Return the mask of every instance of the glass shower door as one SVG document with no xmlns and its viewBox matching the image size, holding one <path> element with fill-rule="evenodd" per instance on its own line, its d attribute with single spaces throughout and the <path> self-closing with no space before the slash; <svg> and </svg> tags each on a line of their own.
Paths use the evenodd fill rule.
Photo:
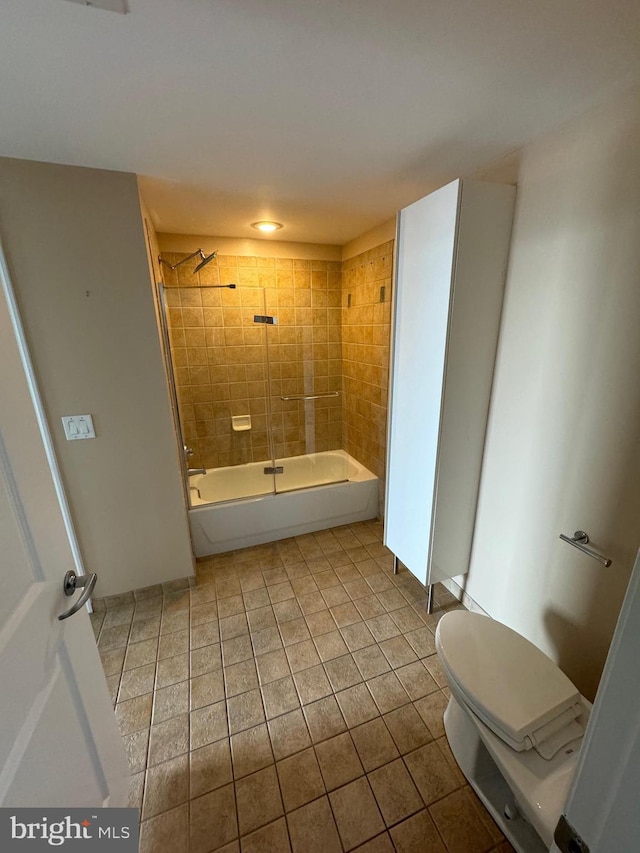
<svg viewBox="0 0 640 853">
<path fill-rule="evenodd" d="M 269 425 L 268 370 L 267 340 L 265 324 L 255 322 L 255 317 L 266 314 L 264 289 L 256 287 L 183 286 L 165 288 L 166 309 L 179 414 L 184 443 L 193 453 L 188 459 L 188 485 L 191 506 L 222 502 L 274 493 L 274 463 Z"/>
<path fill-rule="evenodd" d="M 302 270 L 292 272 L 291 287 L 278 285 L 277 289 L 267 291 L 267 310 L 274 323 L 267 326 L 270 391 L 271 427 L 276 468 L 275 487 L 278 493 L 348 480 L 348 456 L 342 449 L 342 384 L 340 290 L 330 291 L 327 286 L 328 278 L 326 270 Z"/>
</svg>

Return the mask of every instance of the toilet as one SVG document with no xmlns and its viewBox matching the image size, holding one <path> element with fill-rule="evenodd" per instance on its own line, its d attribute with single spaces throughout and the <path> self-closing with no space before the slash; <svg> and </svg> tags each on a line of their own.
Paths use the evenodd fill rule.
<svg viewBox="0 0 640 853">
<path fill-rule="evenodd" d="M 507 626 L 486 616 L 456 609 L 442 616 L 436 631 L 436 648 L 452 695 L 444 715 L 445 731 L 455 759 L 469 782 L 518 853 L 541 853 L 550 849 L 555 828 L 563 809 L 574 773 L 591 706 L 569 679 L 542 651 Z"/>
</svg>

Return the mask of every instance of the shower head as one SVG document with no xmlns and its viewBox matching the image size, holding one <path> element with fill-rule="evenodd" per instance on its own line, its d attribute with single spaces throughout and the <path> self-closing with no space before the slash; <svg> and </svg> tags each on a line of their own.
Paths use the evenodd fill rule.
<svg viewBox="0 0 640 853">
<path fill-rule="evenodd" d="M 217 250 L 213 252 L 207 257 L 201 248 L 199 251 L 202 258 L 201 262 L 195 267 L 194 273 L 198 272 L 211 261 L 216 258 L 217 254 Z"/>
</svg>

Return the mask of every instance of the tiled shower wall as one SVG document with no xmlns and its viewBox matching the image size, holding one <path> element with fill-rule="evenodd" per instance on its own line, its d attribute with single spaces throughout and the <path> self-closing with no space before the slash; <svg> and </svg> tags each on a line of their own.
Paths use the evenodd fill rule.
<svg viewBox="0 0 640 853">
<path fill-rule="evenodd" d="M 343 265 L 343 314 L 342 329 L 343 349 L 344 427 L 343 431 L 344 449 L 380 478 L 383 485 L 385 472 L 387 400 L 389 369 L 390 313 L 394 240 L 391 240 L 345 261 Z"/>
<path fill-rule="evenodd" d="M 275 457 L 342 448 L 342 397 L 306 402 L 280 400 L 281 396 L 342 391 L 341 326 L 341 262 L 220 255 L 194 276 L 191 262 L 173 271 L 162 265 L 179 408 L 185 441 L 194 451 L 189 466 L 209 468 L 270 459 L 267 425 L 270 406 Z M 252 428 L 248 431 L 233 432 L 231 416 L 251 414 Z M 277 315 L 277 325 L 254 324 L 255 314 Z M 184 255 L 163 252 L 163 258 L 173 265 Z M 212 289 L 206 285 L 237 283 L 237 289 Z"/>
</svg>

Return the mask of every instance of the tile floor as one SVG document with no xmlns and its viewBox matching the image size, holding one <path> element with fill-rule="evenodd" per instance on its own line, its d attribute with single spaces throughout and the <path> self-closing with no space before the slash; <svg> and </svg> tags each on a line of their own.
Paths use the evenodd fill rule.
<svg viewBox="0 0 640 853">
<path fill-rule="evenodd" d="M 197 577 L 102 601 L 105 608 L 92 615 L 100 652 L 132 769 L 131 804 L 141 808 L 141 853 L 328 853 L 357 850 L 363 853 L 507 853 L 511 848 L 466 783 L 451 756 L 441 722 L 448 695 L 435 652 L 434 633 L 438 618 L 447 608 L 460 606 L 444 588 L 437 588 L 433 615 L 424 613 L 425 591 L 408 572 L 392 573 L 392 557 L 381 543 L 382 524 L 370 521 L 197 561 Z"/>
</svg>

